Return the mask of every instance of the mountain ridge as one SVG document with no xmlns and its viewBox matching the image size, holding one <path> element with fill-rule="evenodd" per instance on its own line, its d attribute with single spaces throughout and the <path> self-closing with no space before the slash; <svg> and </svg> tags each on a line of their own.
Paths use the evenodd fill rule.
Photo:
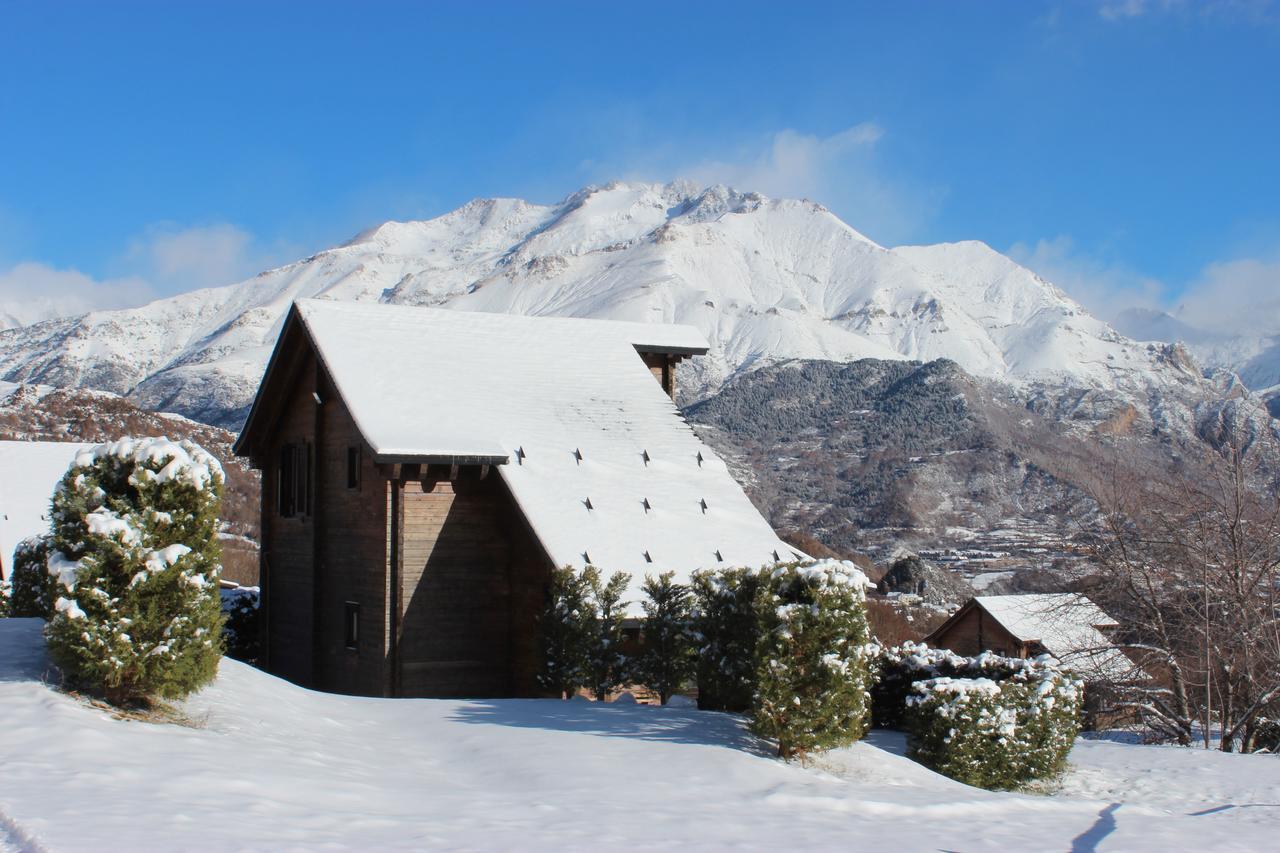
<svg viewBox="0 0 1280 853">
<path fill-rule="evenodd" d="M 789 359 L 952 359 L 970 373 L 1027 387 L 1078 388 L 1144 398 L 1152 388 L 1211 394 L 1212 382 L 1168 363 L 1161 346 L 1128 339 L 1049 283 L 979 241 L 893 248 L 881 247 L 814 201 L 768 198 L 718 185 L 613 183 L 584 188 L 549 206 L 516 199 L 478 199 L 431 220 L 381 223 L 344 243 L 238 283 L 168 297 L 137 308 L 94 312 L 0 332 L 0 377 L 13 381 L 96 388 L 122 394 L 148 408 L 169 410 L 234 429 L 242 420 L 288 307 L 298 296 L 439 306 L 456 309 L 692 324 L 707 336 L 712 351 L 681 374 L 684 400 L 703 399 L 744 370 Z"/>
</svg>

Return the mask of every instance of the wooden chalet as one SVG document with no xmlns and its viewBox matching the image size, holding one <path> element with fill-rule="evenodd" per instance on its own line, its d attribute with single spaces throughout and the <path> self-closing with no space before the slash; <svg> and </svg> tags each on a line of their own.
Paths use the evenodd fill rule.
<svg viewBox="0 0 1280 853">
<path fill-rule="evenodd" d="M 1134 668 L 1119 649 L 1112 646 L 1109 636 L 1120 625 L 1087 597 L 1072 593 L 975 596 L 922 641 L 928 645 L 948 649 L 962 655 L 971 656 L 987 651 L 1006 656 L 1026 659 L 1048 653 L 1079 672 L 1083 676 L 1122 676 Z"/>
<path fill-rule="evenodd" d="M 333 692 L 394 696 L 534 696 L 535 622 L 551 567 L 592 565 L 633 574 L 629 597 L 638 602 L 643 575 L 719 566 L 756 565 L 800 556 L 778 539 L 715 454 L 697 439 L 673 403 L 676 364 L 708 350 L 702 335 L 689 327 L 491 314 L 375 304 L 299 299 L 287 316 L 235 452 L 263 472 L 261 573 L 265 668 L 298 683 Z"/>
</svg>

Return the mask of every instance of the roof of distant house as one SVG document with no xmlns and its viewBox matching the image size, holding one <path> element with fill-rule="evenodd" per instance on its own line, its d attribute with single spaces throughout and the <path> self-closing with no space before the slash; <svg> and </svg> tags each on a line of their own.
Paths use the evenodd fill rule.
<svg viewBox="0 0 1280 853">
<path fill-rule="evenodd" d="M 297 314 L 365 440 L 380 462 L 450 459 L 494 464 L 548 555 L 558 565 L 594 565 L 633 573 L 633 595 L 643 575 L 673 570 L 683 577 L 696 568 L 760 565 L 801 555 L 779 539 L 714 452 L 700 442 L 636 351 L 705 353 L 708 344 L 696 330 L 683 326 L 524 316 L 323 300 L 298 300 Z"/>
<path fill-rule="evenodd" d="M 20 441 L 0 441 L 0 573 L 7 579 L 11 571 L 13 551 L 19 542 L 29 537 L 48 532 L 50 504 L 56 486 L 79 452 L 90 445 L 72 442 Z"/>
</svg>

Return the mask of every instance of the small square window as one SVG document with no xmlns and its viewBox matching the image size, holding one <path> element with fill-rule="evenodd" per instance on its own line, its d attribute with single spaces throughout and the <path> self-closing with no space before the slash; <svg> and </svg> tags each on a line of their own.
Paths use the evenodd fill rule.
<svg viewBox="0 0 1280 853">
<path fill-rule="evenodd" d="M 359 639 L 359 625 L 360 605 L 355 602 L 347 602 L 345 606 L 344 623 L 345 647 L 350 650 L 357 650 Z"/>
</svg>

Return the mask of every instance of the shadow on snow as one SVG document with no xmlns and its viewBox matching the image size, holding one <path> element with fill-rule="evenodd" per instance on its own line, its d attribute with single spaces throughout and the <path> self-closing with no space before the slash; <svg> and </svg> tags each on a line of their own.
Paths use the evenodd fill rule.
<svg viewBox="0 0 1280 853">
<path fill-rule="evenodd" d="M 474 700 L 460 707 L 454 717 L 456 721 L 470 724 L 495 725 L 569 732 L 627 739 L 725 747 L 763 756 L 773 756 L 775 748 L 749 732 L 744 718 L 732 714 L 704 711 L 592 702 L 584 700 L 530 699 L 496 701 Z"/>
</svg>

